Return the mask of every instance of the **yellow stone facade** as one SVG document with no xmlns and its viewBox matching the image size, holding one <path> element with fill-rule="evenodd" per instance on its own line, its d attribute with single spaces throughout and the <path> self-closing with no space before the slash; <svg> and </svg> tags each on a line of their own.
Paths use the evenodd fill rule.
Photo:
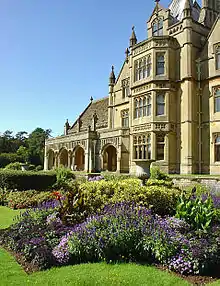
<svg viewBox="0 0 220 286">
<path fill-rule="evenodd" d="M 116 79 L 113 67 L 109 80 L 109 93 L 108 97 L 95 101 L 91 98 L 90 103 L 72 126 L 66 121 L 63 136 L 47 140 L 45 144 L 45 171 L 61 165 L 77 170 L 93 171 L 104 170 L 135 173 L 139 163 L 154 161 L 154 165 L 159 166 L 164 172 L 185 174 L 200 173 L 220 174 L 220 16 L 220 1 L 203 0 L 201 8 L 196 1 L 188 0 L 173 0 L 168 9 L 163 8 L 158 1 L 152 14 L 147 23 L 148 39 L 138 43 L 133 27 L 129 47 L 126 51 L 125 61 Z"/>
</svg>

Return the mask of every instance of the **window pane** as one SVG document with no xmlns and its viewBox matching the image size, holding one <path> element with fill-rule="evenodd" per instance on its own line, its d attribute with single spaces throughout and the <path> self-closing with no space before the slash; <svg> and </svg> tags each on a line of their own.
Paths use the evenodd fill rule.
<svg viewBox="0 0 220 286">
<path fill-rule="evenodd" d="M 157 75 L 165 74 L 164 73 L 164 65 L 165 67 L 164 59 L 164 55 L 158 55 L 157 58 Z"/>
<path fill-rule="evenodd" d="M 215 161 L 219 162 L 220 160 L 220 145 L 216 145 L 215 148 Z"/>
<path fill-rule="evenodd" d="M 215 142 L 220 144 L 220 136 L 217 137 Z"/>
<path fill-rule="evenodd" d="M 219 70 L 220 68 L 220 48 L 218 51 L 217 49 L 216 58 L 216 69 Z"/>
<path fill-rule="evenodd" d="M 157 115 L 164 115 L 165 113 L 165 96 L 163 94 L 159 94 L 158 96 L 157 94 Z"/>
<path fill-rule="evenodd" d="M 218 97 L 216 97 L 215 100 L 215 112 L 220 112 L 220 96 Z"/>
<path fill-rule="evenodd" d="M 159 145 L 158 143 L 157 148 L 157 160 L 164 160 L 164 145 L 162 144 Z"/>
</svg>

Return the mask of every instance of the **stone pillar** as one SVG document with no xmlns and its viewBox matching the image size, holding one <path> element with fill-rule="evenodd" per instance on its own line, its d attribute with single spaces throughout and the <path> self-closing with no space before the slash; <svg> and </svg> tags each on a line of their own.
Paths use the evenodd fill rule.
<svg viewBox="0 0 220 286">
<path fill-rule="evenodd" d="M 68 153 L 68 163 L 67 167 L 70 168 L 71 168 L 71 163 L 72 153 L 70 150 Z"/>
<path fill-rule="evenodd" d="M 89 150 L 89 171 L 90 173 L 93 169 L 93 164 L 92 151 L 93 145 L 91 142 Z"/>
<path fill-rule="evenodd" d="M 151 132 L 151 158 L 152 160 L 156 160 L 156 151 L 157 147 L 156 140 L 156 134 L 155 132 Z"/>
<path fill-rule="evenodd" d="M 169 163 L 169 134 L 166 134 L 164 139 L 165 143 L 164 141 L 165 144 L 164 151 L 164 156 L 165 162 Z"/>
<path fill-rule="evenodd" d="M 72 152 L 72 159 L 71 170 L 76 171 L 74 170 L 75 162 L 75 154 L 76 153 Z"/>
<path fill-rule="evenodd" d="M 117 172 L 120 173 L 121 169 L 121 147 L 122 149 L 121 144 L 121 137 L 120 140 L 120 144 L 118 148 L 117 155 Z"/>
<path fill-rule="evenodd" d="M 54 168 L 58 167 L 58 153 L 56 153 L 54 154 L 55 158 L 54 163 Z"/>
<path fill-rule="evenodd" d="M 48 154 L 47 155 L 45 151 L 44 164 L 44 169 L 45 171 L 48 170 L 49 159 L 49 155 Z"/>
<path fill-rule="evenodd" d="M 85 171 L 88 172 L 89 172 L 89 147 L 90 144 L 89 140 L 90 142 L 89 137 L 86 141 L 85 154 Z"/>
</svg>

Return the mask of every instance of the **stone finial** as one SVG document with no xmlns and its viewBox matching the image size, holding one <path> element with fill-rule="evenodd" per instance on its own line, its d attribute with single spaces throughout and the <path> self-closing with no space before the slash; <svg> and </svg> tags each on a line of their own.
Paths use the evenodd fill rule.
<svg viewBox="0 0 220 286">
<path fill-rule="evenodd" d="M 115 83 L 116 78 L 114 72 L 114 66 L 112 66 L 112 70 L 110 74 L 109 80 L 109 84 L 112 85 L 116 84 Z"/>
<path fill-rule="evenodd" d="M 137 38 L 135 32 L 135 28 L 133 25 L 132 29 L 132 33 L 130 39 L 130 47 L 133 47 L 137 42 Z"/>
<path fill-rule="evenodd" d="M 70 130 L 70 125 L 68 121 L 68 120 L 67 118 L 64 126 L 64 135 L 67 135 L 68 133 L 69 128 Z"/>
<path fill-rule="evenodd" d="M 126 58 L 126 62 L 128 62 L 129 56 L 130 53 L 128 48 L 126 48 L 125 52 Z"/>
<path fill-rule="evenodd" d="M 79 133 L 82 125 L 82 122 L 80 118 L 80 116 L 77 121 L 77 125 L 78 129 L 77 127 L 78 131 Z"/>
<path fill-rule="evenodd" d="M 190 0 L 186 0 L 185 3 L 185 5 L 183 11 L 183 16 L 184 18 L 189 17 L 193 16 L 192 15 L 192 8 L 190 2 Z"/>
<path fill-rule="evenodd" d="M 90 100 L 91 104 L 93 101 L 93 97 L 91 95 Z"/>
<path fill-rule="evenodd" d="M 98 117 L 96 111 L 95 111 L 93 115 L 93 131 L 96 131 L 96 126 L 98 119 Z"/>
</svg>

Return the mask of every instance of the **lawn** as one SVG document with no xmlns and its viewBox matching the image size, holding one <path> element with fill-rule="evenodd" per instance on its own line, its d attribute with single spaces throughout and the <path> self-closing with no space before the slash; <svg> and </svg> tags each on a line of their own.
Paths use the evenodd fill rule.
<svg viewBox="0 0 220 286">
<path fill-rule="evenodd" d="M 155 285 L 159 286 L 174 285 L 182 286 L 183 285 L 191 285 L 187 282 L 182 280 L 176 276 L 159 270 L 153 267 L 134 264 L 117 264 L 111 265 L 103 263 L 91 264 L 84 264 L 57 268 L 53 268 L 49 270 L 28 275 L 23 271 L 21 267 L 9 253 L 2 249 L 0 249 L 0 285 L 4 286 L 11 285 L 20 285 L 24 286 L 29 285 L 108 285 L 148 285 L 152 286 Z M 4 228 L 8 226 L 12 223 L 15 216 L 19 214 L 19 211 L 14 211 L 4 207 L 0 207 L 0 228 Z M 220 281 L 209 285 L 216 286 L 220 286 Z"/>
<path fill-rule="evenodd" d="M 0 207 L 0 229 L 3 229 L 8 227 L 12 224 L 14 219 L 16 219 L 16 215 L 17 216 L 22 212 L 19 210 L 13 210 L 9 208 L 1 206 Z"/>
</svg>

